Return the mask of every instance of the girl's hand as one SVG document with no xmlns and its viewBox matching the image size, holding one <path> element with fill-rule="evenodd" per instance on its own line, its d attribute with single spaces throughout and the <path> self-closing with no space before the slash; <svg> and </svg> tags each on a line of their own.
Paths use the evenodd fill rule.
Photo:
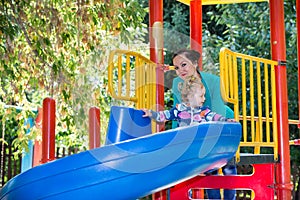
<svg viewBox="0 0 300 200">
<path fill-rule="evenodd" d="M 151 117 L 152 115 L 151 111 L 147 109 L 142 108 L 144 109 L 140 109 L 144 112 L 144 116 L 143 114 L 142 117 Z"/>
</svg>

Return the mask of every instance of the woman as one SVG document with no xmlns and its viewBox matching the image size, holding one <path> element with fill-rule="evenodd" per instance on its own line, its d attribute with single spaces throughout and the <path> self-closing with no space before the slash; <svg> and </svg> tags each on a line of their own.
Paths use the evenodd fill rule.
<svg viewBox="0 0 300 200">
<path fill-rule="evenodd" d="M 234 118 L 233 111 L 227 106 L 225 104 L 221 96 L 220 87 L 220 79 L 218 76 L 204 72 L 200 72 L 198 65 L 198 61 L 200 57 L 200 53 L 194 50 L 182 49 L 184 50 L 180 50 L 173 55 L 172 60 L 178 77 L 174 78 L 172 88 L 174 100 L 173 104 L 175 105 L 181 101 L 181 95 L 178 88 L 179 83 L 183 82 L 184 79 L 192 75 L 200 78 L 206 90 L 205 98 L 206 98 L 204 105 L 210 107 L 213 111 L 225 116 L 228 118 Z"/>
<path fill-rule="evenodd" d="M 203 106 L 207 106 L 211 108 L 212 111 L 220 114 L 228 118 L 234 118 L 234 114 L 232 110 L 227 106 L 225 104 L 221 96 L 220 89 L 220 79 L 218 76 L 203 72 L 200 72 L 198 65 L 198 62 L 200 58 L 200 53 L 194 50 L 182 49 L 175 53 L 172 58 L 173 64 L 175 68 L 178 77 L 174 78 L 172 88 L 174 100 L 174 106 L 182 101 L 180 92 L 179 87 L 180 83 L 188 77 L 193 75 L 201 79 L 206 91 L 205 98 L 206 99 Z M 232 165 L 225 165 L 222 169 L 224 175 L 231 175 L 236 174 L 236 166 Z M 220 190 L 207 190 L 207 194 L 209 199 L 221 199 Z M 235 190 L 224 190 L 224 199 L 229 200 L 235 199 Z M 172 127 L 174 128 L 178 126 L 176 121 L 172 121 Z M 212 174 L 217 174 L 217 170 L 212 172 Z"/>
</svg>

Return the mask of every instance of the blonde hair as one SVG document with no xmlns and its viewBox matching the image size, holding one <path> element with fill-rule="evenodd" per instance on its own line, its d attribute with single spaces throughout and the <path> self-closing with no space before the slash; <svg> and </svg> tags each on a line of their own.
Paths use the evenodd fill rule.
<svg viewBox="0 0 300 200">
<path fill-rule="evenodd" d="M 192 76 L 187 77 L 184 81 L 184 82 L 179 83 L 178 88 L 181 94 L 182 100 L 182 102 L 188 102 L 188 96 L 191 94 L 196 92 L 196 90 L 201 89 L 203 89 L 204 86 L 200 78 L 192 75 Z"/>
</svg>

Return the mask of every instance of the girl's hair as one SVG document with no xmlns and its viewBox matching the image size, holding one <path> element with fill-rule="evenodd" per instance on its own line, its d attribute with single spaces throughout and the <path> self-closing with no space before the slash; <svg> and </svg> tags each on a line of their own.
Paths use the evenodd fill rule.
<svg viewBox="0 0 300 200">
<path fill-rule="evenodd" d="M 197 63 L 198 65 L 198 60 L 199 60 L 201 55 L 200 54 L 198 51 L 194 50 L 184 49 L 180 49 L 182 50 L 179 50 L 173 54 L 172 59 L 173 60 L 176 56 L 181 55 L 183 55 L 193 63 Z"/>
<path fill-rule="evenodd" d="M 197 89 L 203 89 L 204 86 L 200 78 L 192 75 L 192 76 L 187 77 L 184 81 L 184 82 L 179 83 L 178 88 L 181 93 L 182 101 L 183 102 L 188 102 L 188 96 L 193 93 L 195 93 Z"/>
</svg>

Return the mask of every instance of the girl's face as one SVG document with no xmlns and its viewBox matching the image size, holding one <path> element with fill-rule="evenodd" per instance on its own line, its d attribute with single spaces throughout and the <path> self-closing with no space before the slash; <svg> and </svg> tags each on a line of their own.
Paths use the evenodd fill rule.
<svg viewBox="0 0 300 200">
<path fill-rule="evenodd" d="M 186 57 L 184 54 L 180 54 L 173 58 L 173 62 L 176 72 L 176 73 L 181 79 L 185 79 L 187 77 L 195 74 L 197 65 L 196 62 L 194 63 L 187 58 Z"/>
<path fill-rule="evenodd" d="M 205 101 L 205 88 L 204 86 L 198 87 L 196 87 L 193 92 L 192 92 L 187 96 L 189 97 L 187 97 L 191 107 L 195 107 L 199 106 L 199 107 L 203 106 L 203 105 Z"/>
</svg>

